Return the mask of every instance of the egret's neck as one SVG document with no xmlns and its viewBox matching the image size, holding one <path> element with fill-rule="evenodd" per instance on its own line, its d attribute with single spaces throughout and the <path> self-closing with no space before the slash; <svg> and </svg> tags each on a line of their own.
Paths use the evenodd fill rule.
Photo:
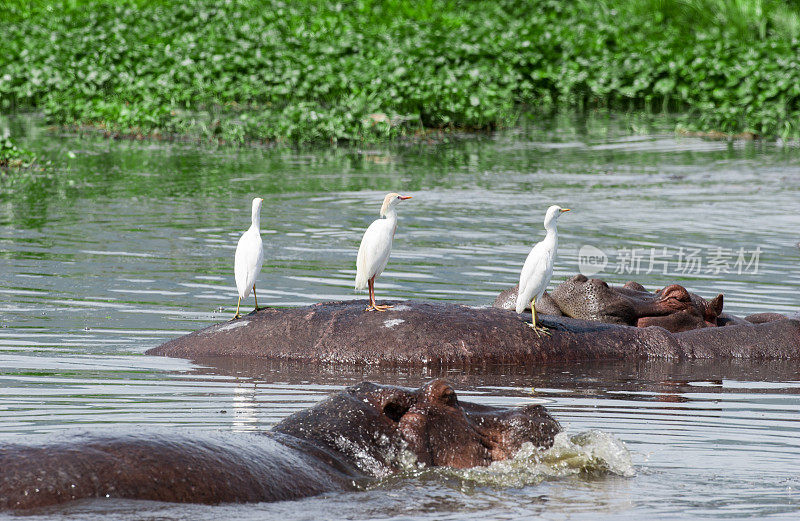
<svg viewBox="0 0 800 521">
<path fill-rule="evenodd" d="M 389 222 L 393 229 L 396 229 L 397 223 L 397 215 L 396 211 L 394 207 L 390 207 L 386 212 L 384 215 L 386 220 L 389 221 Z"/>
<path fill-rule="evenodd" d="M 553 248 L 556 248 L 558 240 L 557 233 L 557 227 L 555 221 L 545 226 L 546 232 L 547 232 L 544 241 L 553 245 Z"/>
<path fill-rule="evenodd" d="M 252 210 L 251 221 L 251 228 L 258 230 L 260 229 L 260 207 L 254 206 Z"/>
</svg>

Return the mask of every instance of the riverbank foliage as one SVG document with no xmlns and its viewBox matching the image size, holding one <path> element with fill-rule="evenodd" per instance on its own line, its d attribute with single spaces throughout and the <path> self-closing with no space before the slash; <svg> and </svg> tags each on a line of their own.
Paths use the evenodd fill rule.
<svg viewBox="0 0 800 521">
<path fill-rule="evenodd" d="M 26 168 L 33 164 L 35 159 L 32 153 L 18 147 L 11 139 L 9 135 L 0 135 L 0 169 L 12 169 Z"/>
<path fill-rule="evenodd" d="M 54 124 L 102 129 L 112 134 L 155 136 L 196 136 L 233 142 L 255 140 L 296 142 L 378 139 L 430 128 L 489 129 L 516 124 L 521 113 L 534 110 L 606 108 L 682 112 L 685 127 L 729 133 L 747 132 L 768 137 L 800 137 L 800 10 L 782 2 L 767 0 L 577 0 L 573 2 L 550 0 L 479 2 L 449 0 L 375 1 L 187 0 L 179 3 L 160 0 L 6 0 L 0 11 L 0 111 L 39 109 Z"/>
</svg>

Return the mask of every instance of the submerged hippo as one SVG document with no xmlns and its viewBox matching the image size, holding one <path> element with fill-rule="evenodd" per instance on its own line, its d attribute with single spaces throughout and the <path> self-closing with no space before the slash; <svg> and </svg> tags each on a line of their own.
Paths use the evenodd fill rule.
<svg viewBox="0 0 800 521">
<path fill-rule="evenodd" d="M 654 292 L 647 291 L 641 284 L 631 281 L 620 287 L 611 286 L 599 279 L 589 279 L 582 274 L 578 274 L 559 285 L 550 293 L 546 293 L 541 303 L 537 303 L 537 311 L 543 314 L 641 327 L 660 326 L 671 332 L 679 332 L 700 328 L 717 326 L 723 307 L 723 295 L 718 295 L 710 301 L 690 292 L 680 285 L 673 284 Z M 517 286 L 499 294 L 494 305 L 504 309 L 513 309 L 517 293 Z"/>
<path fill-rule="evenodd" d="M 24 509 L 51 505 L 83 498 L 120 498 L 205 503 L 273 501 L 300 498 L 334 490 L 353 488 L 359 480 L 385 476 L 400 469 L 408 454 L 414 454 L 417 464 L 463 468 L 485 465 L 514 456 L 524 442 L 549 448 L 561 426 L 539 404 L 510 409 L 460 402 L 453 388 L 442 380 L 436 380 L 416 390 L 365 383 L 352 386 L 309 409 L 293 414 L 265 434 L 187 435 L 168 434 L 76 436 L 44 444 L 0 443 L 0 509 Z"/>
<path fill-rule="evenodd" d="M 146 354 L 196 359 L 200 357 L 252 357 L 332 363 L 419 366 L 468 366 L 498 364 L 530 365 L 579 360 L 615 360 L 645 358 L 683 358 L 800 359 L 800 321 L 784 317 L 762 323 L 701 328 L 673 333 L 662 327 L 637 327 L 547 315 L 539 316 L 540 324 L 550 329 L 552 335 L 539 337 L 526 323 L 528 316 L 497 308 L 477 308 L 441 302 L 393 302 L 394 307 L 383 313 L 364 312 L 365 301 L 323 303 L 304 307 L 279 309 L 265 308 L 234 321 L 223 322 L 171 340 L 150 350 Z"/>
</svg>

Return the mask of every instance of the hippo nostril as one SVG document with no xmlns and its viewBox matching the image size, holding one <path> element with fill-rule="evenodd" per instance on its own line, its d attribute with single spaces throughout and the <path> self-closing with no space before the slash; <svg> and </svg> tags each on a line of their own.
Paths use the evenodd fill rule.
<svg viewBox="0 0 800 521">
<path fill-rule="evenodd" d="M 383 407 L 383 413 L 395 423 L 399 422 L 404 415 L 409 411 L 409 407 L 404 406 L 394 402 L 390 402 Z"/>
<path fill-rule="evenodd" d="M 691 302 L 691 298 L 688 291 L 683 287 L 677 284 L 673 284 L 666 287 L 659 291 L 663 300 L 673 299 L 679 302 L 689 303 Z"/>
</svg>

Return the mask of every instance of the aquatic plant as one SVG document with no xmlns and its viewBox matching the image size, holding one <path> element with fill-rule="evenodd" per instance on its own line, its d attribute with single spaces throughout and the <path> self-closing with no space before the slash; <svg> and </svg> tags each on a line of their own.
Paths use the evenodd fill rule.
<svg viewBox="0 0 800 521">
<path fill-rule="evenodd" d="M 41 109 L 51 123 L 102 130 L 110 135 L 161 137 L 188 136 L 230 142 L 258 141 L 285 142 L 380 140 L 430 129 L 489 129 L 516 124 L 521 113 L 558 108 L 585 110 L 595 107 L 684 113 L 681 124 L 687 128 L 728 133 L 748 132 L 765 136 L 800 137 L 799 9 L 773 0 L 617 0 L 565 2 L 554 0 L 479 2 L 428 0 L 412 3 L 395 0 L 314 1 L 246 0 L 166 2 L 162 0 L 7 0 L 0 9 L 0 110 Z"/>
<path fill-rule="evenodd" d="M 3 133 L 0 137 L 0 168 L 24 168 L 29 166 L 34 162 L 35 158 L 33 154 L 18 147 L 11 139 L 9 133 Z"/>
</svg>

